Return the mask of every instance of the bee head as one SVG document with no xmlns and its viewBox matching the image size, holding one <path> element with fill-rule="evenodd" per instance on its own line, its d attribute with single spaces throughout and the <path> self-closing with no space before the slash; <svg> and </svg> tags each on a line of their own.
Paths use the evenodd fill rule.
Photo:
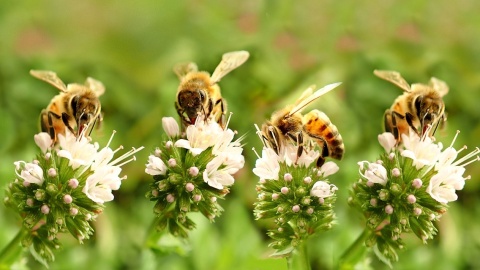
<svg viewBox="0 0 480 270">
<path fill-rule="evenodd" d="M 87 126 L 92 125 L 97 117 L 100 111 L 100 103 L 99 98 L 95 96 L 77 95 L 72 98 L 70 102 L 71 107 L 78 129 L 78 133 L 79 135 L 86 125 Z"/>
<path fill-rule="evenodd" d="M 415 100 L 415 107 L 417 114 L 417 116 L 420 121 L 422 129 L 426 129 L 430 125 L 435 125 L 442 116 L 444 109 L 444 104 L 442 98 L 438 96 L 420 95 Z"/>
<path fill-rule="evenodd" d="M 205 91 L 201 89 L 191 91 L 187 90 L 180 91 L 177 98 L 177 101 L 179 105 L 187 115 L 190 120 L 194 123 L 199 113 L 205 113 L 205 109 L 207 101 L 207 96 Z"/>
</svg>

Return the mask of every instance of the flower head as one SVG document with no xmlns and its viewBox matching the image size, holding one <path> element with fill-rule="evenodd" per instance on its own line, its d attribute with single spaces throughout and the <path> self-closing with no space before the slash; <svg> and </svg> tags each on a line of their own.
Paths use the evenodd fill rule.
<svg viewBox="0 0 480 270">
<path fill-rule="evenodd" d="M 41 133 L 34 136 L 35 143 L 40 147 L 41 153 L 33 162 L 18 161 L 14 163 L 17 176 L 21 181 L 16 180 L 10 184 L 6 192 L 9 199 L 7 205 L 19 213 L 23 218 L 23 226 L 30 231 L 35 231 L 35 234 L 29 235 L 35 243 L 34 250 L 47 261 L 53 260 L 52 245 L 60 248 L 60 243 L 56 235 L 63 232 L 70 232 L 78 239 L 88 239 L 93 232 L 93 228 L 85 221 L 101 213 L 104 207 L 103 203 L 114 199 L 112 191 L 120 188 L 121 180 L 127 178 L 119 176 L 123 165 L 136 158 L 131 156 L 143 148 L 133 149 L 113 160 L 114 156 L 122 147 L 114 151 L 108 147 L 114 135 L 101 151 L 97 143 L 92 143 L 82 135 L 76 137 L 67 130 L 65 135 L 58 133 L 58 145 L 52 146 L 52 141 L 47 133 Z"/>
<path fill-rule="evenodd" d="M 213 118 L 204 119 L 201 115 L 194 125 L 187 126 L 185 134 L 181 134 L 177 131 L 178 126 L 172 118 L 163 118 L 162 122 L 167 136 L 155 151 L 155 155 L 150 155 L 145 171 L 148 174 L 153 175 L 153 181 L 150 186 L 151 190 L 145 196 L 156 203 L 154 211 L 157 215 L 156 220 L 159 230 L 167 228 L 172 235 L 183 237 L 187 237 L 187 231 L 194 228 L 195 223 L 184 214 L 188 212 L 200 212 L 210 220 L 220 215 L 223 210 L 217 202 L 216 198 L 222 198 L 229 193 L 229 187 L 235 183 L 234 175 L 243 167 L 245 162 L 242 153 L 241 139 L 234 140 L 235 132 L 230 129 L 221 127 Z M 170 207 L 164 206 L 165 202 L 170 203 Z"/>
<path fill-rule="evenodd" d="M 292 140 L 282 140 L 282 149 L 272 149 L 271 144 L 266 142 L 257 125 L 257 129 L 260 139 L 264 144 L 261 157 L 254 150 L 258 158 L 252 172 L 260 178 L 256 189 L 258 194 L 254 212 L 256 219 L 263 219 L 274 218 L 275 227 L 269 230 L 268 234 L 274 241 L 271 245 L 280 253 L 289 254 L 301 242 L 312 235 L 331 228 L 335 217 L 333 210 L 333 205 L 336 199 L 336 193 L 337 187 L 329 182 L 326 178 L 336 173 L 340 169 L 333 161 L 326 162 L 321 167 L 317 167 L 317 161 L 321 156 L 323 149 L 308 137 L 303 137 L 303 143 L 300 147 Z"/>
<path fill-rule="evenodd" d="M 420 136 L 411 130 L 408 135 L 402 134 L 402 144 L 395 146 L 391 140 L 391 136 L 386 133 L 379 136 L 379 141 L 388 153 L 380 155 L 379 161 L 372 163 L 365 161 L 359 162 L 361 179 L 352 186 L 349 203 L 364 213 L 367 220 L 366 225 L 375 232 L 374 237 L 368 240 L 370 246 L 375 245 L 386 261 L 395 261 L 399 259 L 395 251 L 403 245 L 402 238 L 403 234 L 413 232 L 423 241 L 433 238 L 437 230 L 432 218 L 437 219 L 447 210 L 447 203 L 457 200 L 458 196 L 455 191 L 463 189 L 465 182 L 469 177 L 464 177 L 465 166 L 480 159 L 476 156 L 480 153 L 478 148 L 457 160 L 457 156 L 464 148 L 458 151 L 454 149 L 453 144 L 458 134 L 455 137 L 451 145 L 442 151 L 443 146 L 426 135 Z"/>
</svg>

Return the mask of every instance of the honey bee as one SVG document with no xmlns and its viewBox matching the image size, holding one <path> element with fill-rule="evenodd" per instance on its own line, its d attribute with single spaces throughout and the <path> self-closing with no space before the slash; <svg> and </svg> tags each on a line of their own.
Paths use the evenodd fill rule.
<svg viewBox="0 0 480 270">
<path fill-rule="evenodd" d="M 384 125 L 385 131 L 393 133 L 399 143 L 401 140 L 401 134 L 408 134 L 410 128 L 422 137 L 428 130 L 429 136 L 433 136 L 440 122 L 446 121 L 445 110 L 445 105 L 442 98 L 448 93 L 449 88 L 445 82 L 433 77 L 430 80 L 428 85 L 424 84 L 416 83 L 410 86 L 398 72 L 390 71 L 375 70 L 373 74 L 394 84 L 406 91 L 396 99 L 390 109 L 386 110 L 384 116 Z"/>
<path fill-rule="evenodd" d="M 211 117 L 223 126 L 227 107 L 226 101 L 222 98 L 220 88 L 217 83 L 227 74 L 241 65 L 248 59 L 249 55 L 248 51 L 236 51 L 223 54 L 221 61 L 211 76 L 208 72 L 202 71 L 198 71 L 198 66 L 194 63 L 186 63 L 175 66 L 174 71 L 180 80 L 175 103 L 175 107 L 180 117 L 184 127 L 195 123 L 199 114 L 203 115 L 205 120 Z"/>
<path fill-rule="evenodd" d="M 84 85 L 74 83 L 66 85 L 57 75 L 55 72 L 49 71 L 31 70 L 29 74 L 52 85 L 61 91 L 61 93 L 53 97 L 49 105 L 40 113 L 40 125 L 42 132 L 48 132 L 54 142 L 56 142 L 58 134 L 65 134 L 66 128 L 77 137 L 82 134 L 89 136 L 96 122 L 100 120 L 101 116 L 101 105 L 99 98 L 105 91 L 105 87 L 101 82 L 89 77 L 86 80 Z"/>
<path fill-rule="evenodd" d="M 322 151 L 316 166 L 321 167 L 324 163 L 326 157 L 331 157 L 339 160 L 343 157 L 344 151 L 344 147 L 343 140 L 336 127 L 330 120 L 325 113 L 318 110 L 313 110 L 302 117 L 301 111 L 312 102 L 321 96 L 337 87 L 341 83 L 333 83 L 313 92 L 313 87 L 308 88 L 295 103 L 273 113 L 271 119 L 262 125 L 261 134 L 265 144 L 274 150 L 277 154 L 281 155 L 287 143 L 292 143 L 297 145 L 297 158 L 301 156 L 305 147 L 311 143 L 317 143 Z"/>
</svg>

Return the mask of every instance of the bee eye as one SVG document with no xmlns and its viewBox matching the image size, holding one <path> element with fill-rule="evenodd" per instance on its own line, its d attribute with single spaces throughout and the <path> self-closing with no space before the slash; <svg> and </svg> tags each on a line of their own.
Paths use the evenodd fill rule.
<svg viewBox="0 0 480 270">
<path fill-rule="evenodd" d="M 205 94 L 203 90 L 201 90 L 199 91 L 200 97 L 202 101 L 205 100 Z"/>
<path fill-rule="evenodd" d="M 416 98 L 414 103 L 416 111 L 417 111 L 417 114 L 419 114 L 421 110 L 422 101 L 422 97 L 420 96 Z"/>
<path fill-rule="evenodd" d="M 76 115 L 77 110 L 78 100 L 79 99 L 78 96 L 74 96 L 76 97 L 72 98 L 70 105 L 73 112 L 73 115 Z"/>
</svg>

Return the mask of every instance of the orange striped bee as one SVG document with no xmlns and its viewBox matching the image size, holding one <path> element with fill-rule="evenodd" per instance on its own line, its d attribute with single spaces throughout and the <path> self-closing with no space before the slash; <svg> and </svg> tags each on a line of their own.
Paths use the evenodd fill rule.
<svg viewBox="0 0 480 270">
<path fill-rule="evenodd" d="M 422 137 L 427 131 L 429 126 L 434 127 L 429 129 L 429 136 L 433 136 L 438 125 L 442 122 L 446 121 L 445 108 L 443 97 L 448 93 L 449 89 L 446 83 L 436 78 L 432 77 L 428 85 L 424 84 L 416 83 L 410 86 L 398 72 L 390 71 L 375 70 L 373 74 L 394 84 L 406 91 L 396 99 L 390 109 L 387 109 L 384 115 L 384 125 L 385 131 L 393 133 L 397 141 L 401 141 L 401 134 L 409 134 L 409 127 Z"/>
<path fill-rule="evenodd" d="M 217 83 L 227 74 L 241 65 L 248 59 L 249 55 L 248 51 L 236 51 L 223 54 L 221 61 L 211 76 L 208 72 L 200 71 L 195 63 L 178 64 L 173 70 L 180 80 L 180 84 L 178 88 L 175 106 L 178 113 L 182 121 L 184 127 L 194 124 L 199 114 L 205 116 L 204 119 L 212 118 L 223 126 L 227 107 L 226 101 L 222 98 L 220 88 Z"/>
<path fill-rule="evenodd" d="M 322 166 L 326 157 L 331 157 L 337 159 L 342 159 L 344 152 L 344 147 L 343 140 L 336 127 L 324 113 L 317 110 L 313 110 L 304 116 L 302 116 L 301 111 L 312 102 L 321 96 L 337 87 L 341 83 L 336 83 L 325 86 L 312 94 L 313 88 L 308 88 L 294 104 L 286 106 L 285 108 L 273 113 L 271 119 L 262 125 L 261 133 L 265 144 L 274 150 L 280 156 L 287 143 L 293 143 L 298 145 L 297 157 L 300 157 L 306 145 L 312 140 L 320 146 L 322 152 L 317 162 L 318 167 Z"/>
<path fill-rule="evenodd" d="M 48 132 L 55 143 L 59 134 L 65 134 L 65 129 L 67 129 L 78 137 L 81 133 L 89 136 L 96 122 L 100 120 L 101 116 L 101 104 L 99 98 L 105 91 L 105 87 L 101 82 L 89 77 L 86 81 L 84 85 L 74 83 L 66 85 L 57 75 L 55 72 L 47 71 L 31 70 L 29 74 L 52 85 L 62 92 L 54 97 L 53 97 L 49 105 L 41 112 L 40 119 L 40 125 L 42 132 Z"/>
</svg>

